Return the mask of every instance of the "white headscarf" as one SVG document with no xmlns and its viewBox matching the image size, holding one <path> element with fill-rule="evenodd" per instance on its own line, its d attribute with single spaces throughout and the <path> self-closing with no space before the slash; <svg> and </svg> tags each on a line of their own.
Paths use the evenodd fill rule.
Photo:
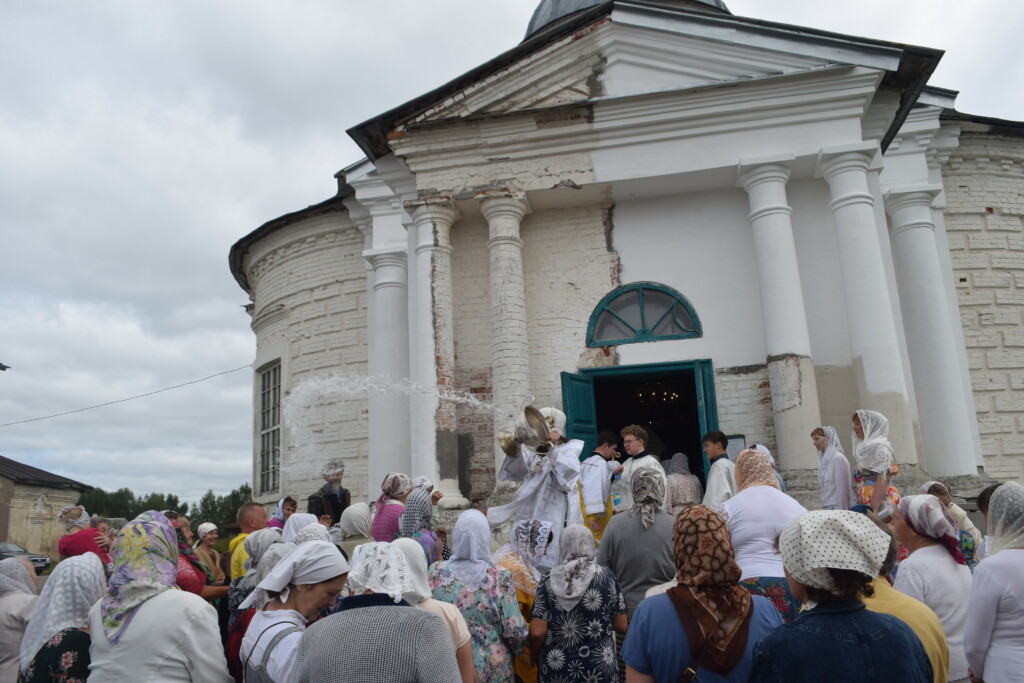
<svg viewBox="0 0 1024 683">
<path fill-rule="evenodd" d="M 1010 548 L 1024 548 L 1024 487 L 1014 482 L 1008 482 L 998 487 L 991 497 L 988 516 L 993 538 L 993 553 Z"/>
<path fill-rule="evenodd" d="M 307 526 L 301 529 L 295 536 L 294 543 L 298 546 L 313 541 L 331 542 L 331 537 L 326 527 L 319 523 L 315 523 Z"/>
<path fill-rule="evenodd" d="M 311 524 L 318 523 L 318 519 L 315 515 L 308 513 L 294 513 L 288 519 L 285 524 L 282 535 L 283 542 L 294 542 L 298 532 Z"/>
<path fill-rule="evenodd" d="M 597 569 L 594 562 L 595 550 L 595 542 L 591 529 L 582 525 L 570 525 L 561 531 L 559 538 L 559 555 L 561 563 L 550 571 L 549 578 L 552 590 L 561 608 L 566 611 L 572 610 L 578 603 L 589 586 Z"/>
<path fill-rule="evenodd" d="M 271 599 L 265 590 L 255 588 L 259 583 L 264 580 L 282 559 L 295 549 L 295 544 L 279 542 L 269 547 L 263 555 L 257 567 L 247 573 L 240 584 L 248 595 L 254 595 L 253 601 L 249 605 L 261 611 Z"/>
<path fill-rule="evenodd" d="M 410 538 L 398 538 L 390 544 L 404 555 L 411 585 L 411 589 L 404 593 L 404 600 L 413 606 L 433 596 L 428 581 L 428 568 L 425 552 L 418 542 Z"/>
<path fill-rule="evenodd" d="M 859 409 L 856 413 L 860 419 L 864 435 L 863 441 L 853 432 L 853 441 L 854 455 L 860 469 L 870 471 L 879 474 L 885 474 L 891 471 L 894 461 L 894 456 L 892 447 L 888 439 L 889 425 L 887 418 L 879 412 Z"/>
<path fill-rule="evenodd" d="M 48 578 L 34 607 L 22 640 L 19 654 L 21 671 L 24 673 L 43 645 L 61 631 L 71 628 L 88 629 L 90 608 L 106 593 L 106 580 L 102 563 L 94 553 L 86 553 L 60 561 Z"/>
<path fill-rule="evenodd" d="M 865 514 L 844 510 L 817 510 L 805 513 L 790 522 L 781 533 L 779 543 L 785 569 L 801 584 L 833 592 L 838 588 L 827 568 L 856 571 L 876 579 L 889 550 L 890 536 L 877 527 Z"/>
<path fill-rule="evenodd" d="M 767 447 L 762 444 L 755 444 L 754 449 L 766 455 L 770 464 L 774 468 L 775 466 L 775 460 L 771 452 Z"/>
<path fill-rule="evenodd" d="M 366 502 L 359 502 L 349 506 L 343 511 L 339 521 L 341 539 L 357 537 L 362 537 L 369 538 L 371 534 L 372 519 L 369 506 Z"/>
<path fill-rule="evenodd" d="M 279 598 L 283 602 L 287 601 L 290 591 L 290 586 L 315 584 L 330 580 L 349 572 L 349 565 L 337 547 L 329 543 L 321 541 L 311 541 L 295 548 L 284 557 L 257 586 L 257 590 L 280 592 Z M 256 590 L 240 605 L 240 609 L 247 609 L 256 600 Z"/>
<path fill-rule="evenodd" d="M 56 519 L 64 523 L 66 531 L 70 531 L 73 527 L 77 526 L 84 529 L 90 524 L 90 516 L 82 505 L 71 505 L 63 507 Z M 66 517 L 67 513 L 76 509 L 82 510 L 78 519 L 72 520 Z"/>
<path fill-rule="evenodd" d="M 821 452 L 819 462 L 837 453 L 845 457 L 845 453 L 837 432 L 834 427 L 828 426 L 822 426 L 821 429 L 825 432 L 826 444 L 825 449 Z M 831 474 L 819 468 L 819 486 L 823 491 L 826 487 L 826 480 Z"/>
<path fill-rule="evenodd" d="M 0 561 L 0 593 L 14 591 L 33 595 L 37 593 L 34 579 L 25 565 L 25 560 L 18 558 L 8 558 Z"/>
<path fill-rule="evenodd" d="M 372 542 L 360 545 L 355 549 L 349 583 L 353 594 L 369 591 L 390 596 L 396 604 L 400 602 L 406 593 L 411 593 L 414 587 L 412 583 L 406 558 L 402 551 L 390 543 Z"/>
<path fill-rule="evenodd" d="M 427 477 L 423 476 L 413 478 L 413 488 L 422 488 L 428 490 L 433 489 L 434 485 L 431 480 Z"/>
<path fill-rule="evenodd" d="M 197 532 L 197 543 L 202 541 L 203 537 L 207 534 L 218 529 L 215 523 L 207 522 L 199 525 Z"/>
<path fill-rule="evenodd" d="M 453 549 L 447 566 L 468 591 L 476 591 L 484 583 L 488 569 L 492 566 L 490 547 L 490 529 L 487 520 L 479 510 L 470 509 L 462 512 L 453 528 Z"/>
<path fill-rule="evenodd" d="M 270 528 L 264 528 L 256 531 L 247 535 L 243 541 L 243 548 L 248 556 L 244 563 L 244 567 L 248 572 L 258 565 L 263 555 L 271 546 L 282 542 L 281 534 L 277 530 Z"/>
</svg>

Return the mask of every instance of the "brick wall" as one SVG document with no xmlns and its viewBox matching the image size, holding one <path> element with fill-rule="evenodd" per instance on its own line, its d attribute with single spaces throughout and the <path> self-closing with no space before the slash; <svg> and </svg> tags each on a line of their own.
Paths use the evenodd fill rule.
<svg viewBox="0 0 1024 683">
<path fill-rule="evenodd" d="M 1024 222 L 1024 140 L 966 131 L 961 135 L 959 147 L 942 168 L 947 203 L 945 222 L 957 289 L 986 472 L 995 478 L 1006 479 L 1024 476 Z"/>
<path fill-rule="evenodd" d="M 772 451 L 776 449 L 771 394 L 767 366 L 760 365 L 740 368 L 715 368 L 715 386 L 719 423 L 719 429 L 728 435 L 741 434 L 745 435 L 747 444 L 762 443 Z"/>
<path fill-rule="evenodd" d="M 254 301 L 253 328 L 257 336 L 257 355 L 262 365 L 279 358 L 282 365 L 282 387 L 285 398 L 304 380 L 333 374 L 366 375 L 367 369 L 366 273 L 362 256 L 363 236 L 342 214 L 336 212 L 308 218 L 273 233 L 251 250 L 246 265 Z M 321 485 L 320 468 L 328 459 L 346 459 L 346 484 L 357 497 L 365 498 L 367 491 L 367 400 L 341 397 L 330 383 L 323 383 L 321 396 L 302 411 L 299 423 L 285 423 L 282 435 L 282 488 L 280 493 L 269 493 L 259 499 L 276 499 L 287 493 L 300 501 L 300 509 L 304 509 L 303 498 Z M 257 437 L 253 455 L 258 467 L 259 450 Z"/>
</svg>

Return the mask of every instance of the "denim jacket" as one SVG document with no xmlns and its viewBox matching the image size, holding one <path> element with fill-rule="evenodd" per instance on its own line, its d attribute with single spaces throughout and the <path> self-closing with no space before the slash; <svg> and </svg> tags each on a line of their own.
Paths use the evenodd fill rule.
<svg viewBox="0 0 1024 683">
<path fill-rule="evenodd" d="M 903 683 L 932 683 L 932 669 L 922 644 L 910 627 L 895 617 L 869 611 L 861 601 L 850 604 L 834 606 L 819 606 L 804 612 L 788 624 L 766 634 L 756 645 L 753 656 L 753 666 L 749 682 L 817 683 L 826 680 L 830 683 L 862 683 L 866 681 L 899 681 Z"/>
</svg>

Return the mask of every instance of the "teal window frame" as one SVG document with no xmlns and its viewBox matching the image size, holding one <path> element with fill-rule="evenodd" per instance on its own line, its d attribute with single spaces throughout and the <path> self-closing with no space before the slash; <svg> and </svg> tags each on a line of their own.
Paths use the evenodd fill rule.
<svg viewBox="0 0 1024 683">
<path fill-rule="evenodd" d="M 703 335 L 701 322 L 694 308 L 682 294 L 672 288 L 662 284 L 651 282 L 635 282 L 617 288 L 606 295 L 598 304 L 591 315 L 587 330 L 586 345 L 590 347 L 599 347 L 667 340 L 699 338 Z M 605 313 L 613 316 L 621 323 L 635 332 L 633 336 L 618 339 L 600 340 L 594 339 L 598 319 Z M 690 331 L 676 334 L 654 334 L 653 330 L 657 329 L 667 315 L 673 315 L 677 306 L 682 306 L 693 322 L 695 329 Z M 610 304 L 619 297 L 636 292 L 640 302 L 640 329 L 636 328 L 611 308 Z M 669 296 L 675 300 L 651 326 L 647 324 L 644 296 L 644 292 L 653 290 Z"/>
</svg>

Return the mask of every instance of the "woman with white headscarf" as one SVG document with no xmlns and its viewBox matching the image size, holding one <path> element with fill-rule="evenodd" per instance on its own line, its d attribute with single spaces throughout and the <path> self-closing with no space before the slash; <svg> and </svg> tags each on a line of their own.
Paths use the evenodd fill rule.
<svg viewBox="0 0 1024 683">
<path fill-rule="evenodd" d="M 667 512 L 673 517 L 688 504 L 700 503 L 703 497 L 703 489 L 699 479 L 690 472 L 688 456 L 683 453 L 675 453 L 672 458 L 667 469 Z"/>
<path fill-rule="evenodd" d="M 221 565 L 221 554 L 213 548 L 219 539 L 219 534 L 216 524 L 210 522 L 206 522 L 199 525 L 196 535 L 198 539 L 193 547 L 195 554 L 201 563 L 211 571 L 215 585 L 223 585 L 226 580 L 226 575 Z"/>
<path fill-rule="evenodd" d="M 443 619 L 451 637 L 463 683 L 470 683 L 477 680 L 469 632 L 465 619 L 454 605 L 436 600 L 432 596 L 427 577 L 428 567 L 422 547 L 411 538 L 399 538 L 390 545 L 402 552 L 405 558 L 411 588 L 403 594 L 405 601 L 414 606 L 435 613 Z"/>
<path fill-rule="evenodd" d="M 102 598 L 106 590 L 106 582 L 103 565 L 96 555 L 89 553 L 64 560 L 58 564 L 48 578 L 37 600 L 20 648 L 21 674 L 19 680 L 23 683 L 48 683 L 52 681 L 84 680 L 88 678 L 90 661 L 89 650 L 91 639 L 88 629 L 88 614 L 92 605 Z"/>
<path fill-rule="evenodd" d="M 0 680 L 13 681 L 18 677 L 20 649 L 26 628 L 37 600 L 34 568 L 25 558 L 9 558 L 0 561 Z"/>
<path fill-rule="evenodd" d="M 998 487 L 991 497 L 989 507 L 989 527 L 993 542 L 994 552 L 982 561 L 973 576 L 964 641 L 964 649 L 973 678 L 991 683 L 1019 680 L 1024 670 L 1024 487 L 1014 482 L 1008 482 Z"/>
<path fill-rule="evenodd" d="M 370 509 L 367 503 L 360 502 L 348 506 L 341 515 L 338 527 L 339 535 L 338 534 L 339 544 L 347 556 L 351 559 L 354 555 L 355 548 L 365 543 L 372 542 L 371 531 L 372 519 Z"/>
<path fill-rule="evenodd" d="M 878 514 L 882 514 L 884 510 L 891 517 L 900 501 L 900 492 L 891 482 L 898 473 L 898 468 L 892 447 L 888 439 L 889 425 L 887 418 L 879 412 L 858 409 L 852 416 L 854 458 L 857 465 L 853 480 L 856 493 L 855 503 L 867 505 Z"/>
<path fill-rule="evenodd" d="M 759 640 L 754 648 L 753 667 L 748 680 L 754 683 L 772 682 L 801 683 L 805 682 L 858 683 L 868 680 L 889 680 L 904 683 L 932 683 L 931 666 L 921 642 L 910 627 L 896 617 L 867 610 L 860 597 L 873 595 L 872 582 L 878 575 L 890 548 L 890 537 L 863 514 L 842 510 L 819 510 L 805 513 L 788 524 L 781 534 L 780 545 L 787 578 L 793 593 L 804 605 L 800 614 L 790 623 L 770 631 Z"/>
<path fill-rule="evenodd" d="M 530 647 L 532 655 L 539 667 L 538 681 L 542 682 L 557 679 L 567 671 L 572 671 L 579 680 L 598 680 L 616 683 L 620 680 L 613 632 L 624 633 L 627 627 L 626 606 L 618 581 L 612 571 L 595 563 L 595 542 L 591 530 L 583 525 L 572 525 L 565 528 L 559 538 L 559 564 L 544 575 L 539 585 L 530 623 Z"/>
<path fill-rule="evenodd" d="M 278 562 L 274 568 L 258 585 L 256 589 L 242 604 L 242 608 L 268 600 L 264 606 L 253 616 L 242 642 L 240 654 L 246 683 L 283 683 L 297 680 L 298 648 L 307 623 L 318 615 L 322 609 L 334 600 L 345 584 L 350 565 L 333 544 L 320 541 L 311 541 L 295 548 Z"/>
<path fill-rule="evenodd" d="M 522 653 L 527 637 L 527 627 L 516 601 L 515 587 L 510 572 L 492 565 L 490 546 L 490 529 L 487 520 L 480 511 L 470 509 L 460 515 L 453 529 L 453 551 L 450 559 L 432 564 L 428 579 L 435 599 L 456 605 L 465 618 L 471 635 L 475 666 L 480 680 L 509 683 L 513 680 L 513 656 Z"/>
<path fill-rule="evenodd" d="M 943 627 L 950 652 L 949 681 L 967 681 L 968 667 L 964 652 L 964 633 L 967 617 L 972 575 L 959 548 L 958 530 L 942 503 L 933 495 L 913 495 L 901 499 L 891 526 L 898 539 L 908 550 L 909 556 L 901 562 L 893 584 L 895 589 L 926 604 L 938 617 Z"/>
<path fill-rule="evenodd" d="M 819 454 L 818 478 L 823 509 L 848 509 L 853 505 L 850 467 L 835 427 L 823 426 L 815 429 L 811 432 L 812 441 Z"/>
<path fill-rule="evenodd" d="M 776 473 L 768 458 L 762 451 L 747 449 L 737 455 L 735 474 L 738 492 L 720 506 L 718 512 L 727 523 L 737 563 L 741 570 L 740 585 L 754 594 L 771 599 L 786 623 L 794 617 L 799 606 L 790 591 L 785 577 L 782 558 L 778 548 L 778 537 L 787 524 L 807 511 L 799 502 L 779 489 Z"/>
<path fill-rule="evenodd" d="M 261 559 L 270 547 L 282 542 L 281 535 L 277 530 L 267 528 L 258 530 L 248 535 L 243 541 L 243 547 L 247 555 L 244 566 L 246 573 L 231 584 L 228 595 L 228 606 L 230 611 L 229 622 L 229 629 L 233 626 L 241 610 L 240 605 L 255 588 L 258 582 L 256 579 L 258 566 Z"/>
<path fill-rule="evenodd" d="M 943 483 L 936 481 L 927 481 L 918 488 L 918 494 L 929 494 L 935 496 L 942 502 L 957 528 L 959 533 L 960 550 L 972 571 L 972 573 L 980 560 L 978 552 L 983 542 L 983 535 L 970 519 L 967 512 L 953 502 L 949 488 Z"/>
<path fill-rule="evenodd" d="M 421 545 L 426 556 L 428 564 L 432 564 L 441 557 L 441 546 L 439 538 L 433 528 L 432 517 L 433 513 L 431 493 L 424 488 L 417 487 L 410 492 L 405 501 L 405 508 L 400 518 L 399 528 L 395 538 L 411 538 Z"/>
<path fill-rule="evenodd" d="M 294 542 L 297 535 L 301 530 L 313 524 L 319 523 L 318 518 L 312 514 L 306 513 L 295 513 L 288 518 L 281 534 L 281 539 L 285 542 Z"/>
</svg>

